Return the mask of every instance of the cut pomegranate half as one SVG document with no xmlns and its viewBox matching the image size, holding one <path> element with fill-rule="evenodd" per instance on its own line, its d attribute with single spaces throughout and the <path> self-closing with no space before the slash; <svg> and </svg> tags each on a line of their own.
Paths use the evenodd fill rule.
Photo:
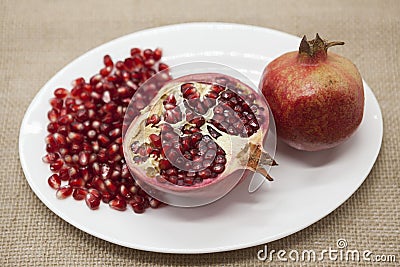
<svg viewBox="0 0 400 267">
<path fill-rule="evenodd" d="M 250 87 L 248 79 L 236 71 L 226 66 L 212 63 L 190 63 L 168 68 L 173 77 L 179 77 L 165 84 L 159 91 L 153 90 L 162 78 L 162 72 L 154 76 L 141 86 L 133 97 L 125 115 L 123 131 L 123 150 L 128 167 L 137 183 L 150 195 L 170 205 L 186 207 L 192 207 L 208 204 L 224 196 L 249 174 L 248 170 L 262 174 L 267 180 L 273 180 L 268 173 L 269 167 L 277 164 L 265 150 L 263 144 L 266 139 L 271 121 L 269 109 L 266 101 L 262 95 Z"/>
</svg>

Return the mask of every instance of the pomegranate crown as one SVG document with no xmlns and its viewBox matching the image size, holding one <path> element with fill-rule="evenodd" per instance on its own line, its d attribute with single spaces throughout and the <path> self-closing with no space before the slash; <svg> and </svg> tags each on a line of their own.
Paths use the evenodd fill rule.
<svg viewBox="0 0 400 267">
<path fill-rule="evenodd" d="M 308 41 L 306 35 L 304 35 L 300 43 L 299 50 L 299 55 L 303 55 L 307 57 L 325 59 L 327 56 L 327 51 L 330 47 L 338 45 L 344 45 L 344 42 L 340 41 L 336 41 L 328 42 L 328 41 L 321 38 L 317 32 L 315 39 Z"/>
</svg>

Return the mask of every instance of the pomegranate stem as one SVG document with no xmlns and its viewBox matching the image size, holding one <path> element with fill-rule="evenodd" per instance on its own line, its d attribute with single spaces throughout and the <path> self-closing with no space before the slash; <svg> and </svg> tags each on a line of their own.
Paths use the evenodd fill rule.
<svg viewBox="0 0 400 267">
<path fill-rule="evenodd" d="M 338 45 L 344 45 L 345 43 L 341 41 L 333 41 L 331 42 L 327 42 L 326 44 L 326 48 L 327 48 Z"/>
<path fill-rule="evenodd" d="M 258 168 L 256 171 L 264 176 L 268 181 L 272 181 L 274 180 L 268 173 L 264 168 Z"/>
<path fill-rule="evenodd" d="M 300 43 L 299 50 L 299 58 L 300 62 L 304 63 L 313 64 L 317 63 L 318 61 L 325 60 L 327 57 L 327 51 L 330 47 L 338 45 L 343 45 L 346 43 L 339 41 L 335 41 L 329 42 L 321 38 L 317 32 L 315 39 L 308 41 L 305 35 L 303 37 Z"/>
<path fill-rule="evenodd" d="M 266 165 L 273 166 L 278 165 L 276 161 L 265 151 L 263 149 L 261 145 L 257 144 L 250 143 L 249 148 L 249 156 L 248 162 L 247 164 L 248 168 L 254 171 L 263 175 L 267 180 L 272 181 L 273 181 L 273 179 L 268 173 L 262 166 L 262 165 Z"/>
</svg>

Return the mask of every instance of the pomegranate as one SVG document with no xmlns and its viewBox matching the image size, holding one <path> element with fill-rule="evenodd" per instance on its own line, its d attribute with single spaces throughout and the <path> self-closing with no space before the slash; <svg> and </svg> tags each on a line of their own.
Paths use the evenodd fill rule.
<svg viewBox="0 0 400 267">
<path fill-rule="evenodd" d="M 171 205 L 191 207 L 207 204 L 221 197 L 231 190 L 243 177 L 245 169 L 260 173 L 270 180 L 272 179 L 262 165 L 275 165 L 276 163 L 263 148 L 262 144 L 267 134 L 269 125 L 269 110 L 264 98 L 244 83 L 232 77 L 216 73 L 199 73 L 178 78 L 167 83 L 156 93 L 140 114 L 132 117 L 123 142 L 125 158 L 129 168 L 139 185 L 150 194 Z M 133 111 L 138 103 L 135 95 L 132 100 Z"/>
<path fill-rule="evenodd" d="M 163 75 L 159 75 L 158 84 L 151 89 L 155 91 L 171 78 L 168 73 L 168 66 L 160 61 L 163 51 L 158 48 L 154 50 L 134 48 L 131 51 L 131 56 L 122 61 L 113 62 L 112 58 L 108 55 L 104 55 L 104 67 L 87 81 L 83 78 L 78 78 L 73 81 L 73 89 L 57 88 L 54 92 L 54 98 L 50 99 L 51 110 L 47 114 L 49 121 L 47 128 L 49 135 L 45 138 L 47 154 L 42 158 L 43 162 L 49 164 L 49 168 L 54 173 L 46 179 L 50 187 L 56 190 L 56 197 L 61 200 L 71 196 L 76 200 L 83 200 L 90 209 L 95 210 L 99 208 L 101 202 L 107 203 L 111 208 L 120 211 L 125 211 L 129 205 L 135 213 L 142 213 L 148 207 L 156 208 L 163 204 L 158 200 L 153 198 L 146 194 L 135 181 L 128 170 L 122 151 L 122 130 L 124 115 L 132 97 L 141 85 L 159 70 L 163 70 Z M 138 105 L 139 111 L 142 107 Z"/>
<path fill-rule="evenodd" d="M 261 78 L 260 87 L 269 104 L 275 119 L 278 137 L 291 146 L 299 150 L 316 151 L 334 147 L 346 140 L 355 132 L 362 120 L 364 105 L 364 95 L 362 79 L 360 74 L 355 65 L 349 60 L 339 55 L 327 51 L 329 47 L 345 44 L 341 42 L 328 42 L 320 38 L 317 34 L 315 39 L 308 42 L 305 35 L 301 41 L 299 51 L 287 53 L 277 58 L 267 65 Z"/>
</svg>

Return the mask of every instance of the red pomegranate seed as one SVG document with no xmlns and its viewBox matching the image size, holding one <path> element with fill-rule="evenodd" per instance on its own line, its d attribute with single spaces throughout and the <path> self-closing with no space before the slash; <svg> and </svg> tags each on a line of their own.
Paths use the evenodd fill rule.
<svg viewBox="0 0 400 267">
<path fill-rule="evenodd" d="M 71 195 L 73 190 L 71 186 L 67 185 L 60 187 L 56 192 L 56 197 L 59 199 L 64 199 L 70 196 Z"/>
<path fill-rule="evenodd" d="M 110 141 L 110 139 L 104 134 L 99 134 L 97 138 L 97 140 L 100 142 L 98 143 L 104 147 L 108 145 Z"/>
<path fill-rule="evenodd" d="M 73 153 L 74 153 L 72 156 L 73 162 L 76 163 L 78 162 L 79 158 L 77 154 L 76 153 L 80 153 L 78 152 L 82 150 L 82 145 L 77 143 L 71 143 L 70 146 L 70 151 L 68 152 Z"/>
<path fill-rule="evenodd" d="M 83 123 L 77 122 L 72 122 L 70 126 L 72 130 L 79 132 L 81 132 L 85 130 L 85 127 Z"/>
<path fill-rule="evenodd" d="M 58 174 L 60 179 L 63 181 L 68 181 L 70 177 L 69 176 L 69 172 L 68 174 L 69 168 L 64 166 L 65 167 L 63 167 L 60 169 Z"/>
<path fill-rule="evenodd" d="M 144 197 L 139 195 L 139 194 L 135 195 L 134 194 L 133 201 L 136 203 L 143 203 L 144 201 Z"/>
<path fill-rule="evenodd" d="M 159 167 L 161 170 L 165 170 L 170 168 L 172 167 L 171 163 L 167 160 L 165 159 L 161 159 L 159 162 Z"/>
<path fill-rule="evenodd" d="M 145 60 L 152 59 L 153 57 L 153 51 L 150 49 L 145 49 L 143 52 L 143 56 Z"/>
<path fill-rule="evenodd" d="M 164 103 L 167 103 L 171 104 L 176 105 L 176 99 L 174 95 L 172 94 L 170 94 L 164 101 Z"/>
<path fill-rule="evenodd" d="M 119 145 L 114 143 L 112 144 L 108 147 L 108 148 L 106 152 L 109 157 L 113 156 L 114 155 L 119 152 L 120 147 L 119 146 Z"/>
<path fill-rule="evenodd" d="M 112 67 L 114 64 L 110 56 L 109 55 L 105 55 L 104 58 L 104 65 L 108 67 Z"/>
<path fill-rule="evenodd" d="M 61 180 L 58 174 L 52 174 L 48 179 L 48 184 L 49 184 L 51 188 L 55 189 L 59 189 L 61 185 Z"/>
<path fill-rule="evenodd" d="M 68 171 L 68 175 L 70 179 L 77 178 L 77 177 L 79 174 L 76 168 L 74 167 L 69 167 Z"/>
<path fill-rule="evenodd" d="M 108 204 L 111 200 L 115 198 L 115 196 L 108 192 L 104 192 L 103 191 L 102 196 L 101 200 L 105 203 Z"/>
<path fill-rule="evenodd" d="M 71 114 L 67 114 L 62 116 L 58 119 L 58 123 L 62 125 L 66 125 L 69 124 L 73 122 L 73 118 Z"/>
<path fill-rule="evenodd" d="M 132 197 L 131 193 L 127 187 L 127 186 L 123 184 L 122 185 L 121 184 L 119 188 L 119 192 L 123 197 L 127 198 L 131 198 Z"/>
<path fill-rule="evenodd" d="M 130 177 L 130 174 L 128 166 L 124 163 L 122 166 L 121 171 L 121 178 L 126 178 Z"/>
<path fill-rule="evenodd" d="M 72 143 L 79 144 L 83 142 L 84 138 L 84 136 L 82 134 L 74 132 L 69 132 L 68 134 L 68 138 L 70 139 Z"/>
<path fill-rule="evenodd" d="M 128 97 L 131 95 L 130 91 L 127 87 L 123 86 L 121 88 L 120 86 L 117 90 L 117 92 L 118 96 L 123 98 Z"/>
<path fill-rule="evenodd" d="M 130 52 L 130 53 L 132 57 L 138 55 L 142 54 L 141 53 L 141 49 L 137 48 L 132 48 Z"/>
<path fill-rule="evenodd" d="M 151 58 L 147 60 L 144 62 L 144 65 L 149 68 L 153 66 L 155 64 L 155 60 Z"/>
<path fill-rule="evenodd" d="M 118 189 L 116 185 L 113 183 L 111 179 L 108 179 L 104 180 L 105 187 L 106 187 L 108 191 L 112 194 L 115 194 L 116 193 Z"/>
<path fill-rule="evenodd" d="M 54 172 L 58 172 L 61 168 L 63 166 L 64 162 L 62 159 L 58 159 L 54 161 L 55 162 L 50 163 L 50 170 Z"/>
<path fill-rule="evenodd" d="M 127 204 L 125 200 L 121 199 L 116 199 L 116 198 L 114 199 L 109 202 L 109 206 L 114 209 L 120 211 L 125 211 L 127 206 Z"/>
<path fill-rule="evenodd" d="M 89 157 L 89 154 L 93 152 L 93 149 L 90 143 L 86 141 L 85 140 L 82 144 L 82 150 L 84 150 L 80 152 L 87 152 L 88 155 L 86 156 Z"/>
<path fill-rule="evenodd" d="M 161 71 L 167 70 L 169 67 L 168 65 L 163 63 L 159 63 L 158 70 Z"/>
<path fill-rule="evenodd" d="M 49 120 L 52 122 L 56 122 L 57 121 L 59 116 L 59 112 L 57 110 L 53 109 L 49 111 L 47 115 Z"/>
<path fill-rule="evenodd" d="M 107 154 L 106 156 L 106 150 L 104 148 L 100 148 L 102 149 L 99 149 L 97 156 L 98 162 L 103 163 L 107 162 L 108 158 Z"/>
<path fill-rule="evenodd" d="M 154 114 L 153 115 L 148 118 L 147 117 L 146 124 L 147 125 L 152 124 L 154 125 L 160 122 L 161 118 L 158 115 Z"/>
<path fill-rule="evenodd" d="M 74 199 L 80 201 L 78 200 L 82 200 L 85 199 L 87 192 L 87 190 L 83 188 L 75 188 L 72 195 Z"/>
<path fill-rule="evenodd" d="M 83 92 L 83 88 L 81 86 L 77 86 L 75 87 L 71 90 L 71 94 L 73 97 L 77 97 Z"/>
<path fill-rule="evenodd" d="M 114 163 L 121 160 L 121 159 L 124 157 L 119 154 L 116 154 L 110 158 L 109 161 L 110 163 Z"/>
<path fill-rule="evenodd" d="M 133 71 L 136 64 L 135 63 L 134 59 L 130 58 L 126 58 L 128 59 L 125 59 L 124 63 L 122 64 L 124 64 L 124 68 L 129 71 Z M 121 72 L 122 76 L 124 75 Z"/>
<path fill-rule="evenodd" d="M 112 124 L 106 123 L 102 123 L 100 126 L 100 132 L 105 134 L 107 135 L 114 125 Z"/>
<path fill-rule="evenodd" d="M 225 166 L 221 164 L 216 164 L 216 165 L 212 167 L 212 170 L 216 173 L 218 174 L 221 173 L 225 170 Z"/>
<path fill-rule="evenodd" d="M 89 114 L 87 113 L 89 113 L 87 109 L 81 109 L 77 111 L 75 115 L 75 119 L 80 122 L 84 122 L 84 121 L 88 120 L 89 116 Z"/>
<path fill-rule="evenodd" d="M 85 181 L 81 178 L 74 178 L 76 179 L 72 179 L 69 181 L 69 185 L 74 188 L 80 188 L 84 187 L 85 183 Z"/>
<path fill-rule="evenodd" d="M 153 198 L 151 198 L 149 202 L 150 206 L 150 207 L 154 208 L 154 209 L 159 207 L 161 204 L 162 203 L 158 200 Z"/>
<path fill-rule="evenodd" d="M 72 86 L 74 87 L 82 85 L 86 84 L 85 83 L 85 79 L 82 77 L 76 79 L 72 82 Z"/>
<path fill-rule="evenodd" d="M 202 170 L 198 172 L 198 176 L 203 179 L 207 179 L 207 178 L 211 177 L 211 170 L 207 169 L 203 169 L 205 170 Z"/>
<path fill-rule="evenodd" d="M 99 208 L 100 204 L 100 197 L 98 197 L 94 194 L 90 192 L 88 193 L 87 193 L 85 197 L 85 201 L 87 205 L 90 209 L 95 210 Z"/>
<path fill-rule="evenodd" d="M 69 151 L 68 148 L 64 147 L 60 147 L 58 151 L 61 156 L 64 157 L 64 161 L 67 162 L 68 162 L 66 158 L 66 157 L 70 156 L 68 155 Z"/>
<path fill-rule="evenodd" d="M 153 57 L 155 61 L 159 61 L 161 59 L 162 55 L 162 50 L 161 48 L 157 48 L 154 50 Z"/>
<path fill-rule="evenodd" d="M 109 136 L 112 138 L 116 138 L 120 136 L 121 136 L 121 128 L 116 128 L 114 129 L 109 132 Z"/>
<path fill-rule="evenodd" d="M 92 186 L 99 191 L 103 193 L 107 192 L 107 190 L 106 186 L 104 182 L 101 178 L 97 177 L 95 178 L 93 178 L 92 182 Z"/>
<path fill-rule="evenodd" d="M 64 137 L 68 135 L 69 127 L 70 126 L 63 125 L 59 125 L 58 130 L 57 128 L 57 133 L 58 133 L 64 136 Z"/>
<path fill-rule="evenodd" d="M 67 145 L 67 141 L 64 135 L 60 133 L 54 133 L 53 136 L 55 142 L 58 147 L 63 147 Z"/>
<path fill-rule="evenodd" d="M 97 134 L 95 130 L 89 130 L 87 133 L 87 137 L 90 139 L 95 139 Z M 93 150 L 95 150 L 94 147 Z"/>
<path fill-rule="evenodd" d="M 54 109 L 59 110 L 63 107 L 64 101 L 62 99 L 58 98 L 53 98 L 49 100 L 50 104 Z"/>
<path fill-rule="evenodd" d="M 85 151 L 81 151 L 80 153 L 79 151 L 79 163 L 81 166 L 85 166 L 88 165 L 89 161 L 89 153 Z"/>
<path fill-rule="evenodd" d="M 150 134 L 149 137 L 151 141 L 154 146 L 155 147 L 157 148 L 161 148 L 161 137 L 159 135 L 155 134 Z"/>
<path fill-rule="evenodd" d="M 189 121 L 190 123 L 195 124 L 196 127 L 199 128 L 203 125 L 204 125 L 205 121 L 204 117 L 197 117 Z"/>
<path fill-rule="evenodd" d="M 74 105 L 76 104 L 75 99 L 71 97 L 67 97 L 65 100 L 65 106 L 69 106 Z"/>
<path fill-rule="evenodd" d="M 67 89 L 63 88 L 57 88 L 54 92 L 55 97 L 58 98 L 62 99 L 68 96 L 69 95 L 69 91 Z"/>
<path fill-rule="evenodd" d="M 45 163 L 52 163 L 59 159 L 60 158 L 59 154 L 55 153 L 50 153 L 46 154 L 46 155 L 42 157 L 42 161 Z"/>
<path fill-rule="evenodd" d="M 58 128 L 59 128 L 59 124 L 56 122 L 50 122 L 47 126 L 47 131 L 51 133 L 53 133 L 57 132 Z"/>
<path fill-rule="evenodd" d="M 139 214 L 144 212 L 144 206 L 140 203 L 134 203 L 131 205 L 134 212 Z"/>
<path fill-rule="evenodd" d="M 118 180 L 121 176 L 121 172 L 118 170 L 113 170 L 111 174 L 110 179 L 114 180 Z M 115 162 L 119 160 L 114 160 Z"/>
<path fill-rule="evenodd" d="M 45 140 L 46 144 L 48 147 L 48 148 L 46 147 L 47 152 L 52 153 L 56 152 L 56 151 L 58 148 L 58 144 L 56 143 L 56 139 L 54 138 L 54 134 L 48 134 L 50 135 L 46 136 Z M 49 151 L 50 150 L 52 151 Z"/>
<path fill-rule="evenodd" d="M 112 171 L 110 165 L 105 163 L 101 165 L 100 174 L 103 180 L 108 179 L 111 174 Z"/>
<path fill-rule="evenodd" d="M 99 175 L 100 173 L 100 166 L 98 162 L 94 162 L 93 164 L 92 162 L 91 168 L 93 172 L 95 175 Z"/>
<path fill-rule="evenodd" d="M 140 188 L 136 185 L 132 185 L 129 189 L 129 190 L 133 195 L 138 193 L 139 189 Z"/>
<path fill-rule="evenodd" d="M 181 87 L 183 95 L 184 98 L 188 99 L 193 98 L 192 95 L 197 96 L 198 93 L 195 87 L 190 83 L 188 83 L 181 86 Z"/>
<path fill-rule="evenodd" d="M 97 190 L 93 188 L 89 188 L 91 189 L 88 189 L 88 193 L 90 193 L 96 197 L 99 198 L 101 198 L 101 193 Z"/>
</svg>

